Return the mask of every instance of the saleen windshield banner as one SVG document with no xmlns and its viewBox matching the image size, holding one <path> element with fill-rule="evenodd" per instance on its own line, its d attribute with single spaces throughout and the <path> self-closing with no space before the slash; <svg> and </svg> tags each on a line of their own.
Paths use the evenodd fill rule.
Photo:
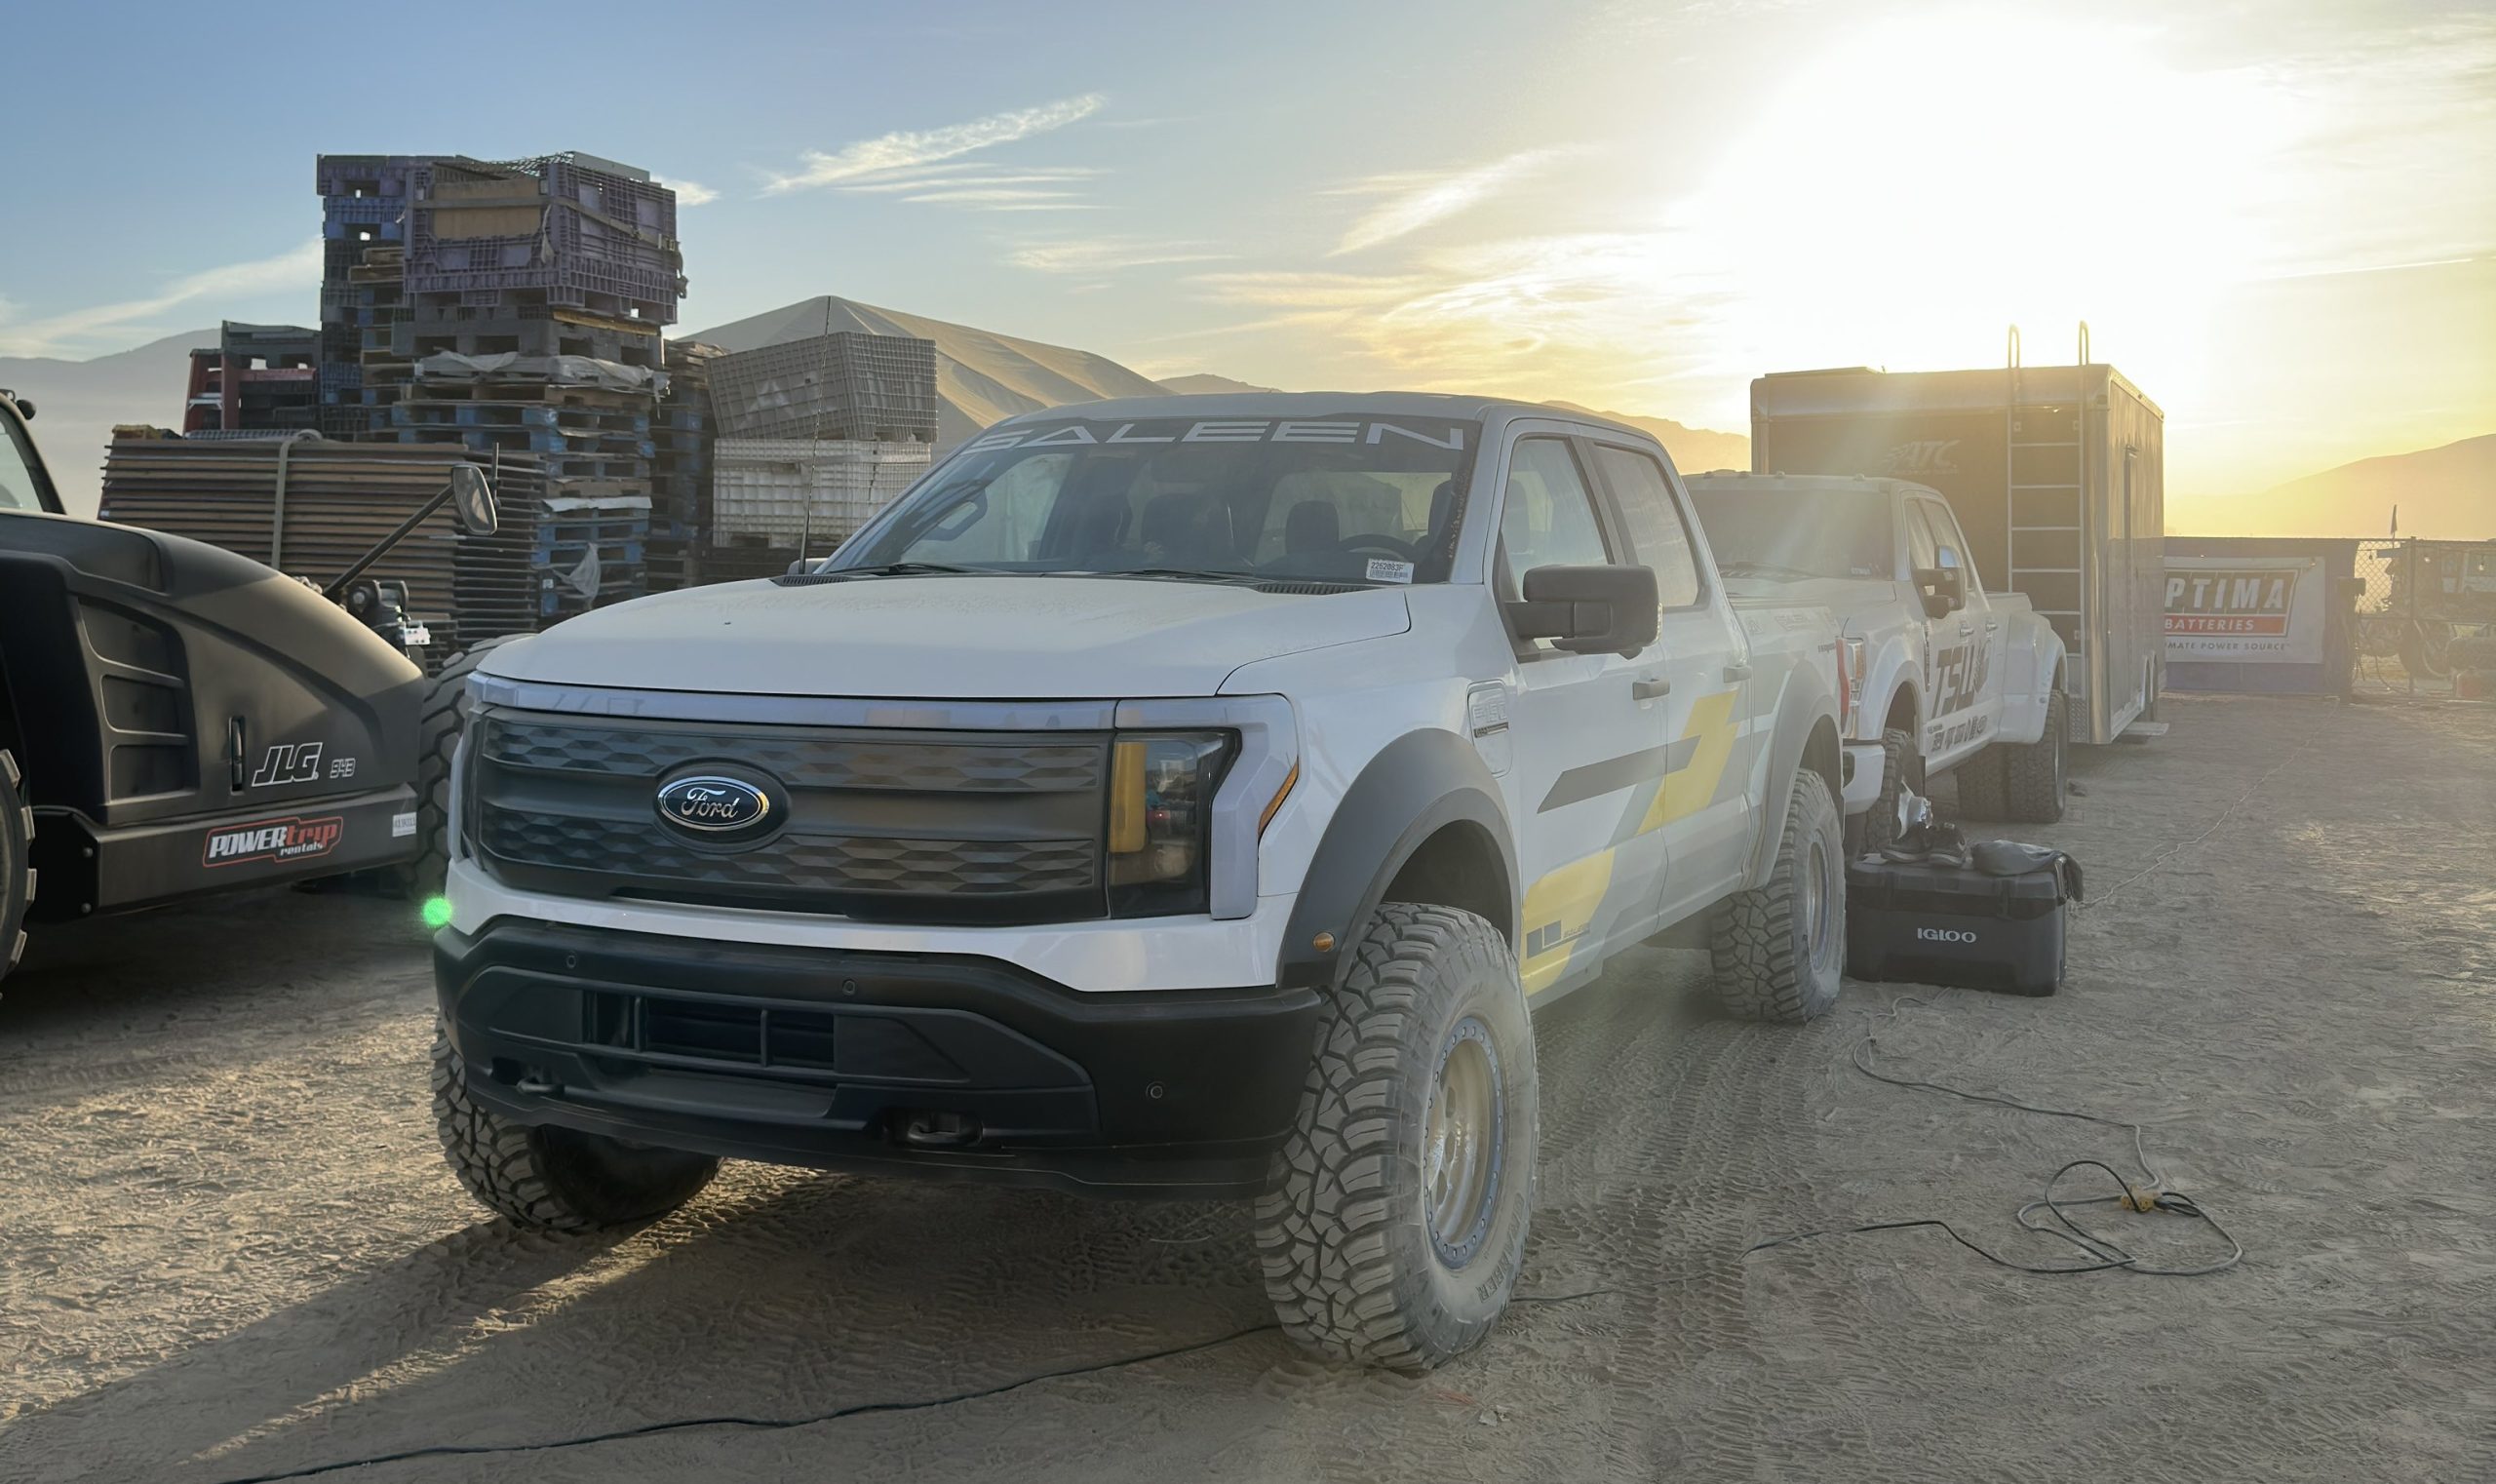
<svg viewBox="0 0 2496 1484">
<path fill-rule="evenodd" d="M 2325 584 L 2318 563 L 2311 558 L 2204 556 L 2167 558 L 2164 613 L 2165 650 L 2170 661 L 2258 662 L 2315 664 L 2322 662 L 2325 620 Z"/>
</svg>

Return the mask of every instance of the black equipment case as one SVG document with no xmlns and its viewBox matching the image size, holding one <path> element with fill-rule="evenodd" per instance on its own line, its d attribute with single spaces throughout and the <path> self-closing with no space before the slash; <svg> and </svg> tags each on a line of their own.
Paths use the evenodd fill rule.
<svg viewBox="0 0 2496 1484">
<path fill-rule="evenodd" d="M 1848 972 L 1859 979 L 1924 983 L 2032 996 L 2052 995 L 2063 979 L 2066 900 L 2077 895 L 2077 872 L 2066 856 L 2049 859 L 2019 875 L 1991 875 L 1968 865 L 1931 861 L 1901 862 L 1867 854 L 1848 866 Z"/>
</svg>

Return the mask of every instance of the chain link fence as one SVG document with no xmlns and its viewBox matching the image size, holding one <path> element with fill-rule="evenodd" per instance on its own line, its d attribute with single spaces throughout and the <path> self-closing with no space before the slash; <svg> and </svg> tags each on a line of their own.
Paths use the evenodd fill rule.
<svg viewBox="0 0 2496 1484">
<path fill-rule="evenodd" d="M 2357 555 L 2356 575 L 2364 585 L 2354 616 L 2355 693 L 2450 696 L 2456 691 L 2456 677 L 2465 672 L 2496 670 L 2496 543 L 2409 539 L 2363 541 Z"/>
</svg>

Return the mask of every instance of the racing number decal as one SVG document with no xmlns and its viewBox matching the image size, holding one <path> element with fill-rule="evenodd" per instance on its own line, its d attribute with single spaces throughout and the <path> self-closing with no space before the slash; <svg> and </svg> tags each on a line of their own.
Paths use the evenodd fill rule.
<svg viewBox="0 0 2496 1484">
<path fill-rule="evenodd" d="M 1983 736 L 1990 728 L 1990 718 L 1975 715 L 1952 723 L 1948 719 L 1972 708 L 1989 681 L 1991 645 L 1979 643 L 1966 642 L 1939 650 L 1933 657 L 1933 704 L 1925 750 L 1930 754 L 1945 753 Z"/>
</svg>

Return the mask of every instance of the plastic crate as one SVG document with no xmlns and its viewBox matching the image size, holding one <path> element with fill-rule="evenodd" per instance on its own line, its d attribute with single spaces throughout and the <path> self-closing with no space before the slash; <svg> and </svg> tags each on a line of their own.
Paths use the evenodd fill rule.
<svg viewBox="0 0 2496 1484">
<path fill-rule="evenodd" d="M 932 445 L 906 442 L 741 440 L 722 439 L 716 444 L 710 526 L 714 543 L 726 544 L 736 536 L 795 539 L 807 534 L 818 541 L 844 538 L 918 480 L 932 465 Z"/>
<path fill-rule="evenodd" d="M 914 337 L 840 332 L 712 358 L 707 369 L 714 420 L 720 434 L 745 439 L 829 438 L 855 441 L 934 441 L 940 408 L 933 342 Z"/>
</svg>

